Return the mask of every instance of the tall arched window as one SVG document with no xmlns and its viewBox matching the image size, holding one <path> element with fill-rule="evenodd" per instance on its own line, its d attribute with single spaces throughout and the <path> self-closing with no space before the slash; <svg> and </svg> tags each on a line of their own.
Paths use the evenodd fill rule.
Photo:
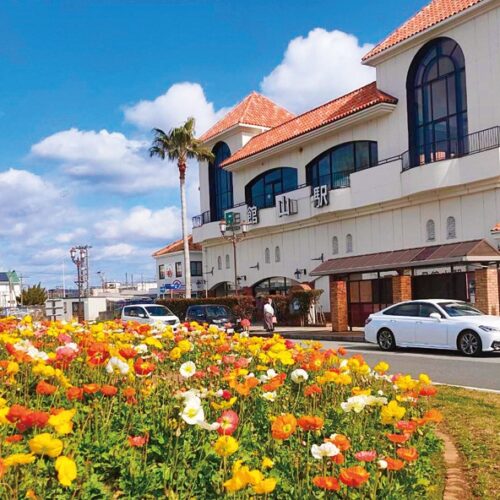
<svg viewBox="0 0 500 500">
<path fill-rule="evenodd" d="M 456 237 L 456 221 L 454 217 L 453 216 L 449 216 L 446 223 L 447 239 L 455 239 Z"/>
<path fill-rule="evenodd" d="M 270 264 L 270 250 L 269 248 L 265 248 L 265 254 L 264 259 L 266 264 Z"/>
<path fill-rule="evenodd" d="M 467 108 L 465 62 L 464 56 L 460 47 L 454 40 L 447 38 L 438 38 L 427 43 L 416 55 L 410 67 L 407 80 L 408 122 L 409 133 L 410 167 L 454 157 L 464 153 L 467 148 L 463 140 L 467 133 Z"/>
<path fill-rule="evenodd" d="M 351 234 L 347 234 L 346 237 L 346 253 L 352 253 L 353 251 L 353 238 Z"/>
<path fill-rule="evenodd" d="M 435 241 L 436 237 L 435 236 L 435 224 L 434 220 L 430 219 L 429 219 L 426 224 L 426 235 L 427 241 Z"/>
<path fill-rule="evenodd" d="M 222 257 L 220 256 L 218 256 L 217 260 L 217 264 L 218 270 L 222 270 Z"/>
<path fill-rule="evenodd" d="M 226 269 L 229 269 L 230 267 L 230 258 L 228 254 L 226 254 L 225 259 L 225 265 Z"/>
<path fill-rule="evenodd" d="M 339 247 L 338 238 L 337 236 L 333 236 L 332 241 L 332 253 L 333 255 L 337 255 L 339 252 Z"/>
<path fill-rule="evenodd" d="M 275 206 L 275 197 L 282 193 L 297 189 L 297 169 L 289 167 L 280 167 L 264 172 L 256 177 L 246 185 L 245 190 L 246 201 L 247 205 L 263 208 L 271 207 Z"/>
<path fill-rule="evenodd" d="M 232 174 L 220 167 L 220 164 L 231 155 L 229 147 L 223 142 L 218 142 L 211 151 L 215 157 L 214 161 L 209 163 L 209 181 L 210 203 L 210 221 L 216 221 L 222 219 L 225 211 L 233 206 Z"/>
<path fill-rule="evenodd" d="M 324 152 L 309 163 L 306 167 L 306 176 L 307 184 L 313 187 L 317 187 L 322 185 L 326 185 L 331 189 L 346 187 L 350 185 L 349 175 L 354 172 L 375 166 L 378 162 L 377 142 L 371 141 L 355 141 L 338 145 Z"/>
<path fill-rule="evenodd" d="M 275 248 L 275 261 L 276 263 L 280 262 L 281 259 L 280 254 L 280 248 L 281 247 L 277 246 Z"/>
</svg>

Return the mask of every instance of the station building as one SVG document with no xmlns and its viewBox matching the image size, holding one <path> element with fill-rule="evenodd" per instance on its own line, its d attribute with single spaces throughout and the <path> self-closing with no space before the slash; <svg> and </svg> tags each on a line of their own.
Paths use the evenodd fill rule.
<svg viewBox="0 0 500 500">
<path fill-rule="evenodd" d="M 305 282 L 325 292 L 322 297 L 323 310 L 330 314 L 334 332 L 361 325 L 369 314 L 397 301 L 413 298 L 451 298 L 467 300 L 490 314 L 499 314 L 498 276 L 500 220 L 500 0 L 434 0 L 365 55 L 362 63 L 376 68 L 376 81 L 297 116 L 257 93 L 250 94 L 200 138 L 214 153 L 215 161 L 199 163 L 201 214 L 193 218 L 193 239 L 202 246 L 204 268 L 214 272 L 207 275 L 209 293 L 216 295 L 230 293 L 236 286 L 251 295 L 286 293 L 291 286 Z M 237 274 L 235 279 L 232 244 L 221 237 L 219 222 L 229 213 L 249 225 L 245 236 L 237 243 Z"/>
</svg>

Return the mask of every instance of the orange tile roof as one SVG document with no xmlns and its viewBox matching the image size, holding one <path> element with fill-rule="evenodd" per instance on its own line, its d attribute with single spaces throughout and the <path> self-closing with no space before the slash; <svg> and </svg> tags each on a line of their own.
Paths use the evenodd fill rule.
<svg viewBox="0 0 500 500">
<path fill-rule="evenodd" d="M 363 57 L 363 61 L 366 61 L 374 56 L 423 31 L 479 3 L 484 0 L 433 0 L 388 36 L 385 40 L 378 44 L 369 52 Z"/>
<path fill-rule="evenodd" d="M 490 232 L 494 233 L 495 232 L 500 232 L 500 223 L 498 223 L 492 228 L 491 228 Z"/>
<path fill-rule="evenodd" d="M 294 138 L 351 115 L 359 111 L 380 103 L 397 104 L 397 99 L 377 89 L 376 82 L 372 83 L 351 92 L 294 118 L 278 126 L 253 137 L 250 141 L 233 155 L 222 163 L 221 166 L 226 166 L 290 140 Z"/>
<path fill-rule="evenodd" d="M 157 257 L 172 253 L 178 252 L 183 250 L 183 239 L 180 239 L 171 243 L 161 249 L 157 251 L 152 254 L 153 257 Z M 202 249 L 201 244 L 193 243 L 192 235 L 189 235 L 188 238 L 189 251 L 201 251 Z"/>
<path fill-rule="evenodd" d="M 244 124 L 272 128 L 296 116 L 266 97 L 256 92 L 252 92 L 200 137 L 200 140 L 206 141 L 237 124 Z"/>
</svg>

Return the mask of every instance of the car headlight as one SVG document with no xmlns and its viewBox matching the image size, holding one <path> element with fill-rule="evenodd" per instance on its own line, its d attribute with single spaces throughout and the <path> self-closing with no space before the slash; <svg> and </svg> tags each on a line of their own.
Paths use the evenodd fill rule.
<svg viewBox="0 0 500 500">
<path fill-rule="evenodd" d="M 484 331 L 489 332 L 496 332 L 500 331 L 500 327 L 489 326 L 485 325 L 481 325 L 478 327 Z"/>
</svg>

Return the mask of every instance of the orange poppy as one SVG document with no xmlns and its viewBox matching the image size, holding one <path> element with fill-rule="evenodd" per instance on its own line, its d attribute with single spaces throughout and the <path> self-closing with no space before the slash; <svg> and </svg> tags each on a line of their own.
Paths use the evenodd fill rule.
<svg viewBox="0 0 500 500">
<path fill-rule="evenodd" d="M 325 439 L 325 442 L 330 442 L 334 444 L 339 450 L 343 451 L 347 451 L 350 447 L 351 446 L 349 438 L 342 434 L 334 434 L 330 436 L 331 437 Z"/>
<path fill-rule="evenodd" d="M 321 387 L 316 384 L 313 384 L 304 388 L 304 394 L 307 398 L 309 396 L 313 396 L 317 394 L 321 394 L 323 392 L 322 391 Z"/>
<path fill-rule="evenodd" d="M 71 387 L 67 389 L 66 394 L 67 399 L 71 401 L 72 400 L 82 400 L 83 398 L 83 389 L 81 388 L 75 387 Z"/>
<path fill-rule="evenodd" d="M 94 383 L 89 383 L 91 384 L 84 384 L 82 387 L 85 394 L 94 394 L 100 390 L 100 386 L 99 385 Z"/>
<path fill-rule="evenodd" d="M 342 465 L 345 461 L 345 458 L 343 454 L 342 453 L 338 453 L 338 454 L 331 457 L 331 461 L 336 464 L 338 465 Z"/>
<path fill-rule="evenodd" d="M 390 470 L 396 471 L 401 470 L 404 466 L 404 462 L 401 460 L 395 458 L 387 457 L 384 459 L 387 463 L 387 469 Z"/>
<path fill-rule="evenodd" d="M 420 396 L 426 396 L 428 397 L 436 395 L 437 392 L 437 388 L 433 386 L 424 386 L 420 388 L 419 393 Z"/>
<path fill-rule="evenodd" d="M 104 396 L 109 397 L 115 396 L 117 394 L 118 390 L 115 386 L 109 385 L 102 385 L 100 391 L 101 389 L 101 392 Z"/>
<path fill-rule="evenodd" d="M 127 347 L 129 348 L 123 348 L 119 350 L 119 354 L 124 358 L 128 360 L 133 358 L 137 355 L 137 351 L 133 348 L 131 347 Z"/>
<path fill-rule="evenodd" d="M 340 477 L 340 481 L 350 487 L 354 487 L 358 488 L 368 481 L 370 474 L 361 466 L 351 466 L 353 467 L 345 468 L 341 469 L 339 479 Z"/>
<path fill-rule="evenodd" d="M 435 409 L 431 409 L 426 412 L 423 417 L 426 423 L 429 422 L 439 423 L 443 420 L 443 416 L 441 412 L 439 410 Z"/>
<path fill-rule="evenodd" d="M 313 416 L 302 416 L 297 420 L 297 424 L 305 431 L 315 431 L 319 430 L 323 428 L 324 422 L 321 417 Z"/>
<path fill-rule="evenodd" d="M 265 392 L 273 392 L 283 385 L 286 378 L 286 374 L 285 373 L 281 373 L 274 377 L 267 383 L 262 386 L 262 390 Z"/>
<path fill-rule="evenodd" d="M 417 426 L 417 423 L 413 421 L 409 421 L 401 420 L 396 423 L 395 426 L 398 430 L 402 430 L 405 433 L 412 433 L 416 430 Z"/>
<path fill-rule="evenodd" d="M 385 436 L 393 443 L 402 444 L 409 440 L 411 435 L 407 434 L 392 434 L 390 433 Z"/>
<path fill-rule="evenodd" d="M 333 477 L 325 476 L 317 476 L 313 478 L 313 484 L 317 487 L 329 491 L 340 491 L 340 485 L 337 479 Z"/>
<path fill-rule="evenodd" d="M 13 434 L 15 435 L 8 436 L 5 440 L 6 443 L 15 443 L 21 441 L 23 438 L 24 437 L 20 434 Z"/>
<path fill-rule="evenodd" d="M 397 451 L 397 455 L 402 459 L 409 462 L 417 460 L 419 455 L 418 456 L 418 452 L 415 447 L 411 447 L 409 448 L 399 448 Z"/>
<path fill-rule="evenodd" d="M 37 384 L 36 389 L 36 393 L 40 395 L 50 395 L 54 393 L 57 389 L 57 387 L 43 380 L 42 380 Z"/>
<path fill-rule="evenodd" d="M 277 417 L 272 424 L 272 436 L 274 439 L 278 439 L 282 440 L 287 439 L 295 432 L 297 424 L 296 418 L 291 414 L 286 414 Z"/>
</svg>

